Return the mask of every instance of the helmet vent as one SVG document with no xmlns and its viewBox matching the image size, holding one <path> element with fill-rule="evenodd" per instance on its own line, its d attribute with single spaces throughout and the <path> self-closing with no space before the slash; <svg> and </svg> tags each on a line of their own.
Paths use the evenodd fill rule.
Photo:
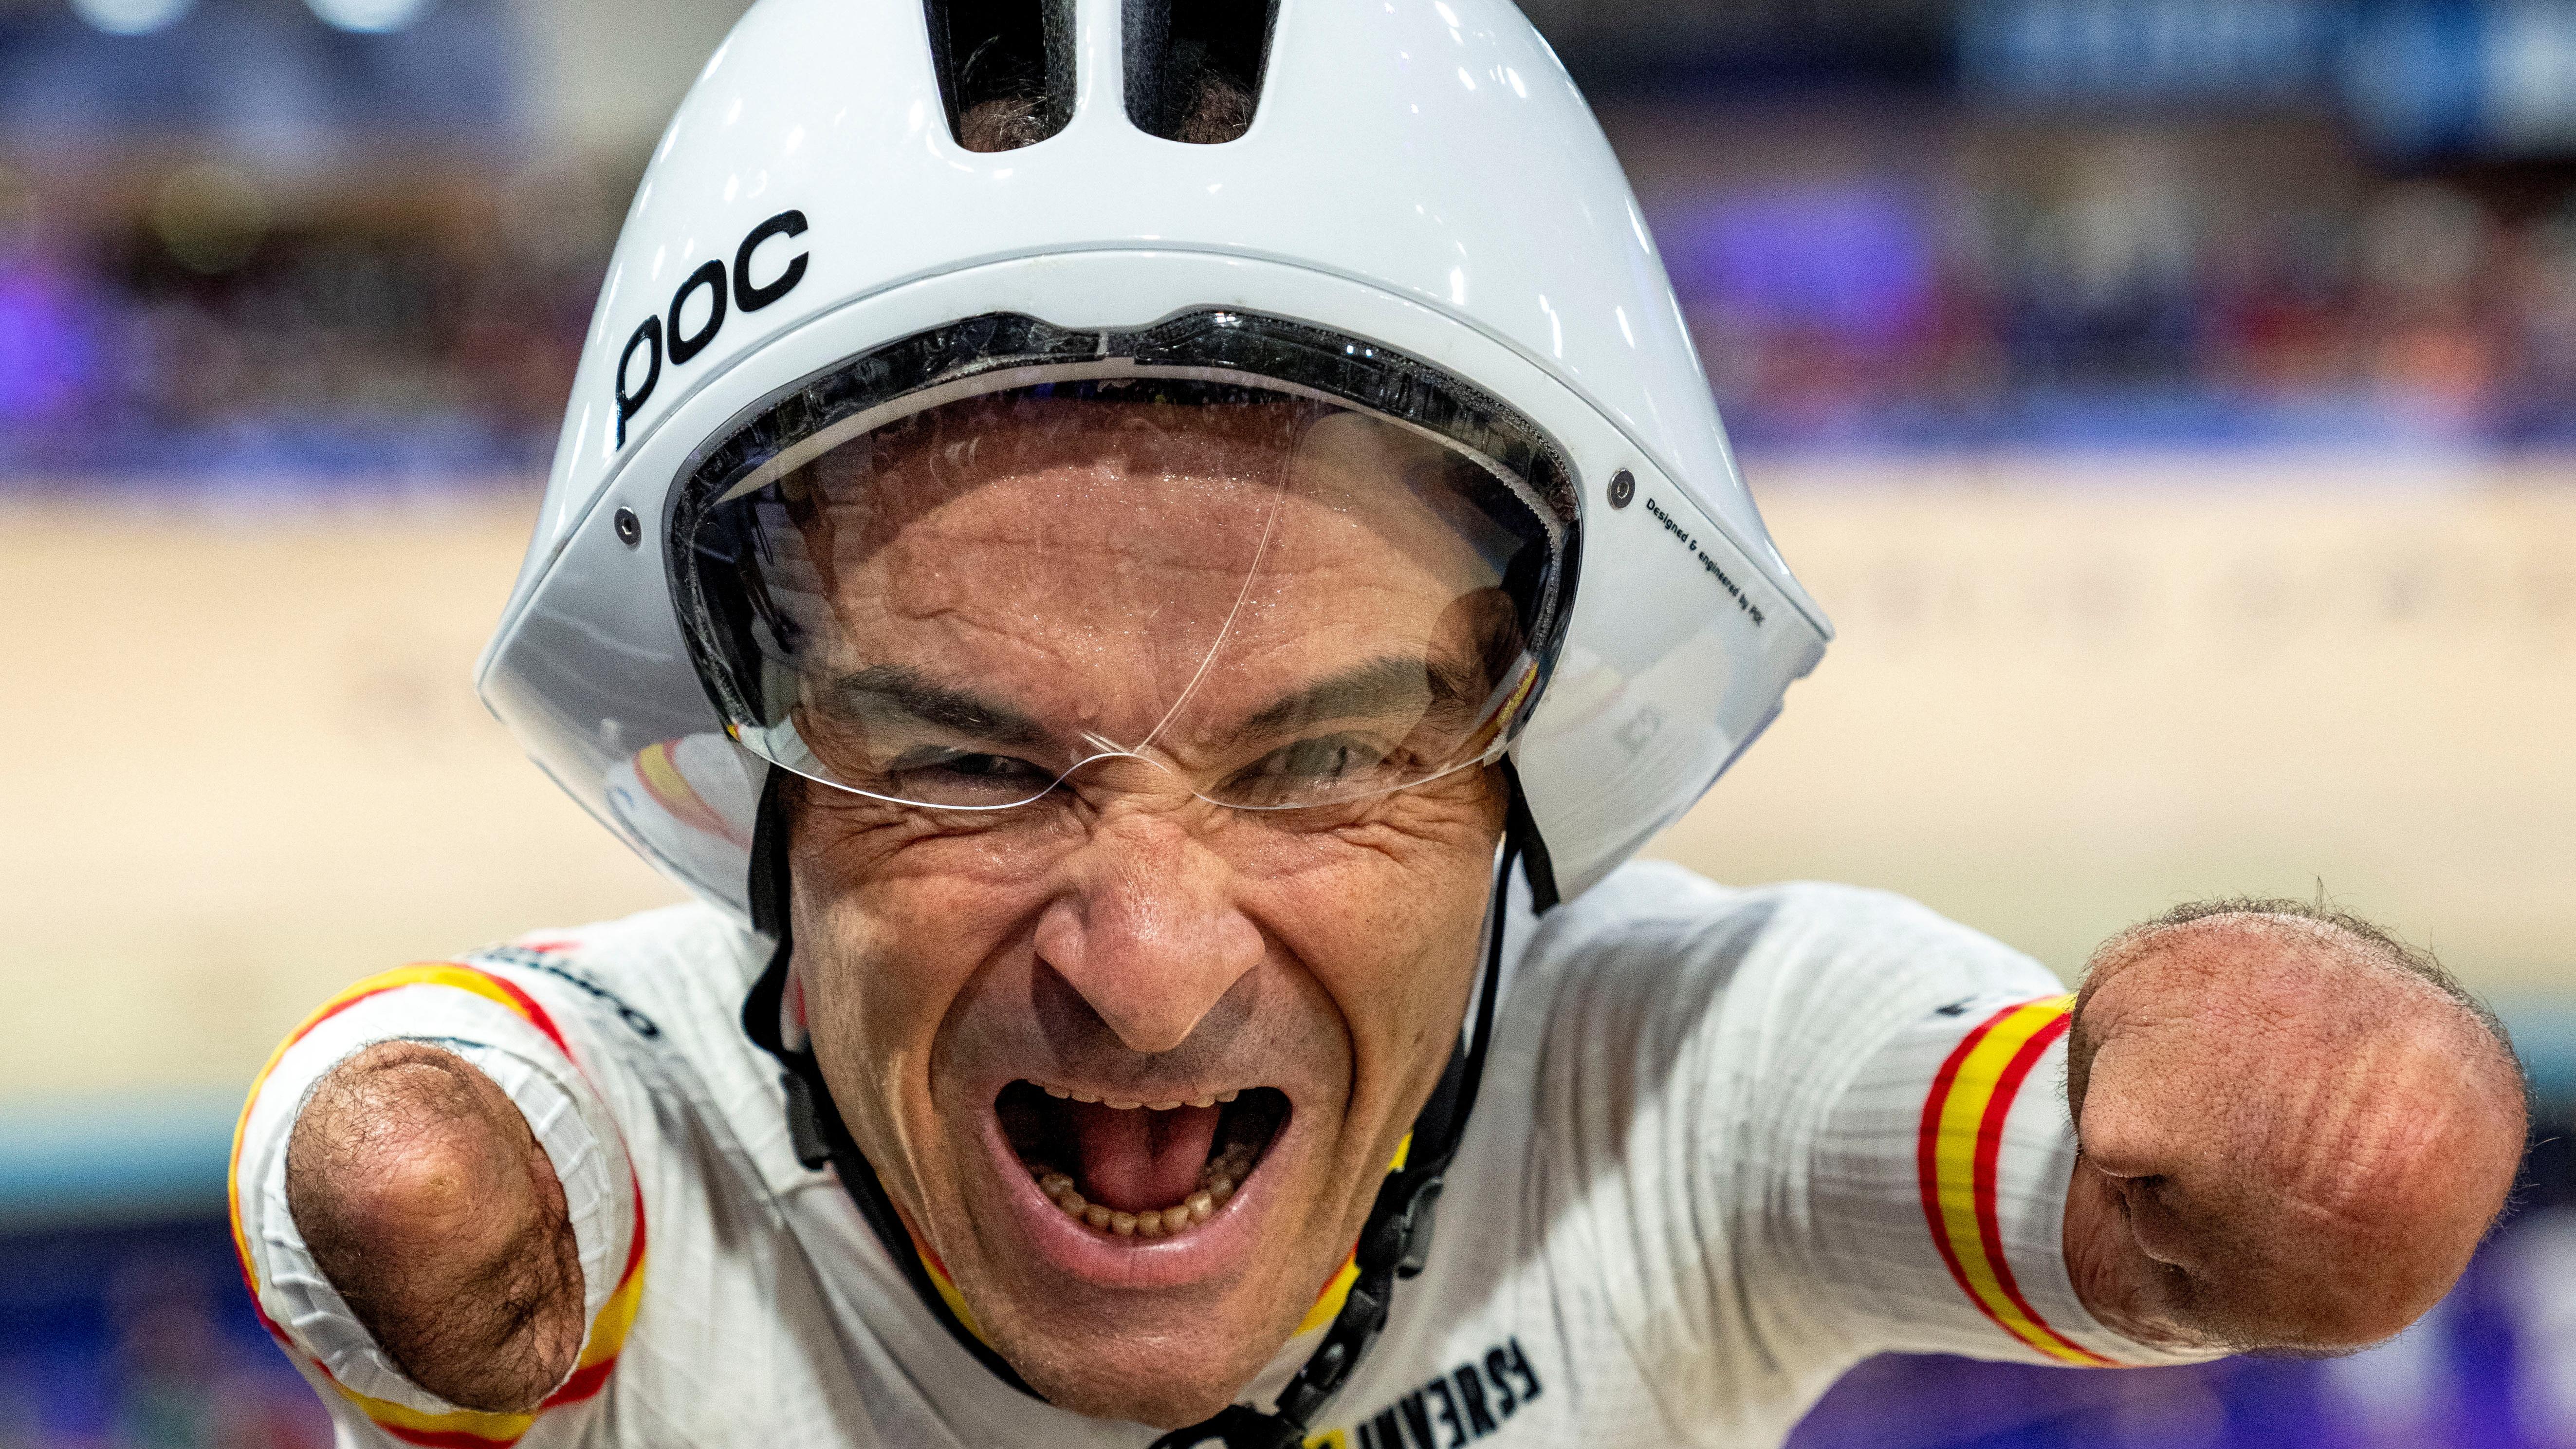
<svg viewBox="0 0 2576 1449">
<path fill-rule="evenodd" d="M 1252 124 L 1262 86 L 1278 0 L 1125 0 L 1125 100 L 1130 119 L 1140 130 L 1170 140 L 1195 144 L 1220 144 L 1240 138 Z"/>
<path fill-rule="evenodd" d="M 1007 151 L 1034 144 L 1059 133 L 1070 120 L 1074 107 L 1073 0 L 924 0 L 932 55 L 952 133 L 964 149 L 980 152 Z"/>
</svg>

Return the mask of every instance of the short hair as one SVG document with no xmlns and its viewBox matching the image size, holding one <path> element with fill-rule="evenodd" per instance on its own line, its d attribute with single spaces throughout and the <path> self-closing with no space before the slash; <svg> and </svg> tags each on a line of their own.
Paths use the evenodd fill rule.
<svg viewBox="0 0 2576 1449">
<path fill-rule="evenodd" d="M 1257 102 L 1253 92 L 1213 65 L 1202 64 L 1184 83 L 1185 103 L 1176 109 L 1179 120 L 1171 139 L 1193 144 L 1218 144 L 1236 139 L 1249 128 Z M 957 131 L 960 144 L 971 152 L 1001 152 L 1036 143 L 1053 134 L 1046 98 L 1033 93 L 995 98 L 970 107 L 959 117 Z"/>
<path fill-rule="evenodd" d="M 2272 897 L 2231 896 L 2184 903 L 2116 933 L 2095 957 L 2160 931 L 2219 916 L 2244 915 L 2292 918 L 2326 926 L 2359 943 L 2370 958 L 2427 983 L 2477 1021 L 2507 1061 L 2528 1101 L 2530 1085 L 2505 1024 L 2490 1006 L 2467 988 L 2430 951 L 2410 945 L 2376 923 L 2324 902 Z"/>
</svg>

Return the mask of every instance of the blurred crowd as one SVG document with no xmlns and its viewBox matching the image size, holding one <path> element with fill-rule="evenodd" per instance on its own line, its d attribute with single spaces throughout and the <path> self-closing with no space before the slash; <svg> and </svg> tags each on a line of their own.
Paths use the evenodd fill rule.
<svg viewBox="0 0 2576 1449">
<path fill-rule="evenodd" d="M 1741 179 L 1664 156 L 1640 174 L 1649 214 L 1731 428 L 1749 446 L 2562 445 L 2576 441 L 2576 191 L 2548 183 L 2375 176 L 2313 130 L 2244 124 L 2189 136 L 2060 133 L 1999 123 L 1949 126 L 1947 148 L 1870 167 Z M 102 180 L 0 168 L 0 478 L 66 481 L 111 474 L 491 475 L 543 466 L 613 232 L 620 181 L 575 169 L 500 176 L 470 168 L 288 187 L 221 163 L 201 161 Z M 1695 116 L 1713 150 L 1793 121 Z"/>
<path fill-rule="evenodd" d="M 542 463 L 558 420 L 615 217 L 580 176 L 502 178 L 430 168 L 290 190 L 220 162 L 198 162 L 106 180 L 45 178 L 0 169 L 0 426 L 0 478 L 73 481 L 113 475 L 291 474 L 464 476 L 521 472 Z"/>
<path fill-rule="evenodd" d="M 2063 128 L 2034 122 L 1924 126 L 1922 149 L 1881 166 L 1694 190 L 1683 175 L 1660 176 L 1647 204 L 1717 394 L 1739 441 L 1753 444 L 2116 445 L 2563 445 L 2576 439 L 2576 189 L 2543 176 L 2392 177 L 2371 172 L 2324 126 L 2243 122 L 2155 131 Z"/>
</svg>

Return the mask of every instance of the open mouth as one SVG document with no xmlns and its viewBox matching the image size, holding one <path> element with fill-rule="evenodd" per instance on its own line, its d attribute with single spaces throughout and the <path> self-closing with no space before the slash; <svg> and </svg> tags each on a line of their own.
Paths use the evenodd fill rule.
<svg viewBox="0 0 2576 1449">
<path fill-rule="evenodd" d="M 1265 1152 L 1291 1114 L 1287 1096 L 1275 1088 L 1251 1087 L 1180 1101 L 1139 1102 L 1021 1080 L 1007 1085 L 994 1104 L 1005 1137 L 1042 1194 L 1067 1216 L 1108 1237 L 1158 1239 L 1184 1233 L 1222 1209 L 1261 1165 Z"/>
</svg>

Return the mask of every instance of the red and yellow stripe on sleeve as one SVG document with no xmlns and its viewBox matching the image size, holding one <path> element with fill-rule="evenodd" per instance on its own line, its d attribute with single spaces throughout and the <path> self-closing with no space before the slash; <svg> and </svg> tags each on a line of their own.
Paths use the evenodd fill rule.
<svg viewBox="0 0 2576 1449">
<path fill-rule="evenodd" d="M 468 1411 L 432 1415 L 354 1391 L 314 1364 L 333 1387 L 394 1439 L 429 1449 L 506 1449 L 523 1437 L 545 1410 L 591 1398 L 604 1386 L 633 1324 L 641 1298 L 645 1249 L 644 1211 L 639 1188 L 635 1199 L 633 1241 L 618 1284 L 593 1321 L 586 1345 L 571 1376 L 531 1414 L 497 1414 Z M 325 1003 L 281 1042 L 255 1079 L 234 1137 L 229 1174 L 231 1224 L 238 1258 L 255 1312 L 270 1334 L 293 1353 L 293 1339 L 266 1313 L 240 1210 L 240 1160 L 250 1112 L 267 1080 L 285 1054 L 321 1024 L 369 998 L 409 986 L 426 985 L 456 989 L 499 1004 L 530 1023 L 571 1060 L 570 1045 L 544 1008 L 517 985 L 490 973 L 451 961 L 410 965 L 363 980 Z"/>
<path fill-rule="evenodd" d="M 1918 1139 L 1918 1172 L 1925 1216 L 1936 1246 L 1955 1281 L 1984 1315 L 2010 1335 L 2039 1352 L 2072 1365 L 2113 1368 L 2121 1365 L 2072 1341 L 2041 1318 L 2018 1286 L 2003 1247 L 1997 1203 L 1998 1166 L 2008 1116 L 2031 1070 L 2069 1027 L 2074 996 L 2061 996 L 2005 1007 L 1972 1030 L 1945 1059 L 1926 1098 Z"/>
</svg>

